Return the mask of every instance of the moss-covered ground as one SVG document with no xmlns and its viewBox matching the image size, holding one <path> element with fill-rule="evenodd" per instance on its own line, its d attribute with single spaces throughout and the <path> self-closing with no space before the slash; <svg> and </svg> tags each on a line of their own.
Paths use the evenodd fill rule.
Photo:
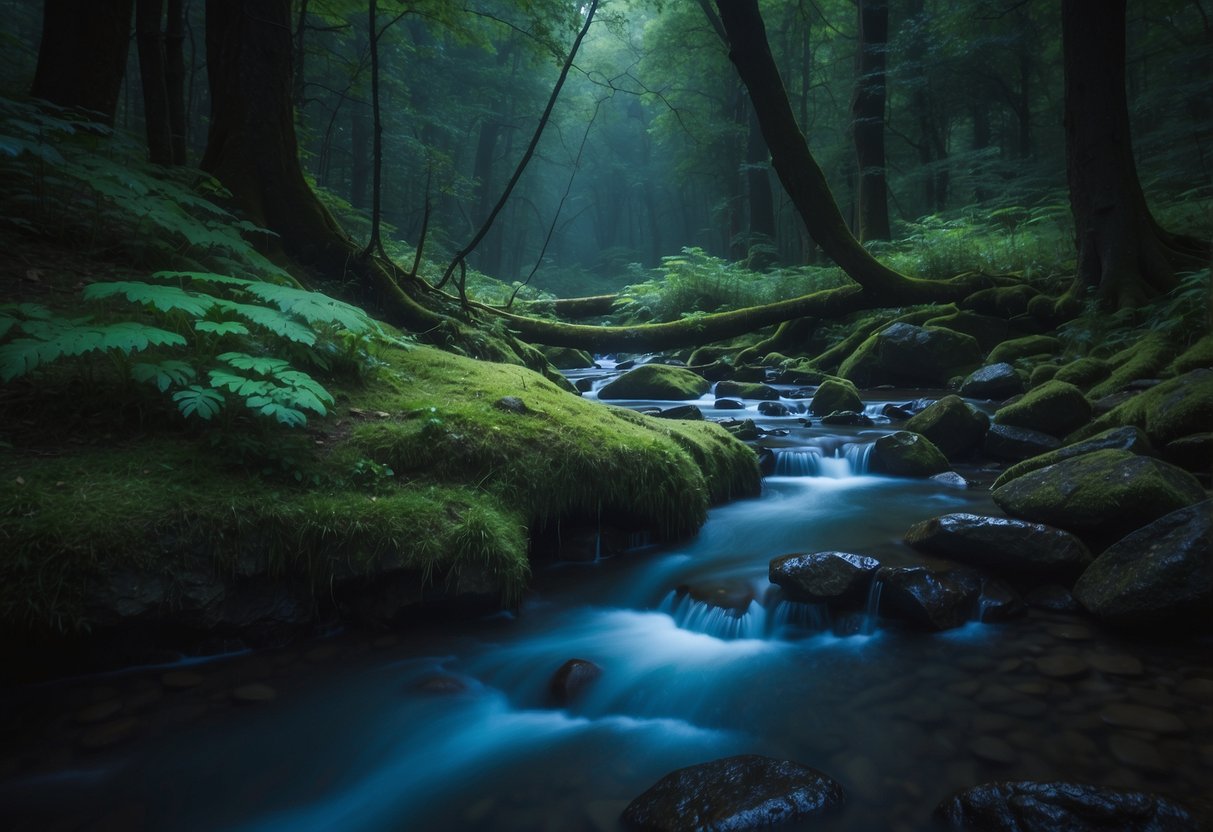
<svg viewBox="0 0 1213 832">
<path fill-rule="evenodd" d="M 42 379 L 36 388 L 9 389 L 0 403 L 6 426 L 0 460 L 0 629 L 74 629 L 90 626 L 84 602 L 90 583 L 123 568 L 168 575 L 201 552 L 221 575 L 252 554 L 273 574 L 305 581 L 320 590 L 338 575 L 373 575 L 385 559 L 434 580 L 451 580 L 470 564 L 492 576 L 506 604 L 521 596 L 529 576 L 528 544 L 531 533 L 561 519 L 610 516 L 666 539 L 689 535 L 703 522 L 709 503 L 756 492 L 759 476 L 753 452 L 715 425 L 661 420 L 583 400 L 524 367 L 483 362 L 424 347 L 389 349 L 369 378 L 329 382 L 338 404 L 300 431 L 252 424 L 244 416 L 210 430 L 190 429 L 155 402 L 97 391 L 83 397 L 73 392 L 71 377 Z"/>
</svg>

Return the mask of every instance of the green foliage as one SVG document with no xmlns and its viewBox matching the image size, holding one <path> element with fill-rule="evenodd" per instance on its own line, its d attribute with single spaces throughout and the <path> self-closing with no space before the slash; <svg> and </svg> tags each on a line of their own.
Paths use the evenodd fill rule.
<svg viewBox="0 0 1213 832">
<path fill-rule="evenodd" d="M 6 184 L 0 191 L 0 222 L 51 235 L 82 249 L 111 248 L 116 240 L 131 259 L 153 267 L 171 266 L 215 272 L 243 271 L 265 279 L 290 280 L 289 275 L 258 252 L 251 241 L 270 233 L 238 218 L 212 201 L 211 197 L 228 195 L 218 182 L 202 171 L 186 168 L 164 168 L 147 163 L 140 141 L 45 102 L 32 103 L 0 98 L 0 176 Z M 171 302 L 169 295 L 160 295 L 160 302 Z"/>
<path fill-rule="evenodd" d="M 122 375 L 169 396 L 183 417 L 212 423 L 233 398 L 263 419 L 290 427 L 306 426 L 308 413 L 324 416 L 334 399 L 321 383 L 282 355 L 301 354 L 313 366 L 332 367 L 331 356 L 339 355 L 359 366 L 371 366 L 370 339 L 381 330 L 363 311 L 319 293 L 207 272 L 157 272 L 152 278 L 160 282 L 116 281 L 91 284 L 82 291 L 82 300 L 99 303 L 119 301 L 138 306 L 136 319 L 97 323 L 92 317 L 64 318 L 34 304 L 0 306 L 0 378 L 9 383 L 60 359 L 97 354 L 109 357 Z M 229 313 L 242 317 L 254 326 L 221 318 Z M 129 362 L 134 353 L 150 353 L 144 361 Z M 241 347 L 218 352 L 219 344 Z"/>
<path fill-rule="evenodd" d="M 703 314 L 757 305 L 847 284 L 848 280 L 837 268 L 796 267 L 765 272 L 753 271 L 742 265 L 709 255 L 702 248 L 688 247 L 680 255 L 663 258 L 661 268 L 649 271 L 633 266 L 634 274 L 649 279 L 625 286 L 616 305 L 616 312 L 633 320 L 667 321 Z"/>
</svg>

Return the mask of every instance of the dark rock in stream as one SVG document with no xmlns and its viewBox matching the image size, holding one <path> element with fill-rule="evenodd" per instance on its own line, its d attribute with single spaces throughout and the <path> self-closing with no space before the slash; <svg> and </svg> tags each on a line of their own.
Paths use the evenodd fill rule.
<svg viewBox="0 0 1213 832">
<path fill-rule="evenodd" d="M 893 421 L 904 421 L 912 418 L 915 414 L 910 405 L 900 405 L 889 403 L 883 406 L 881 410 L 881 414 Z"/>
<path fill-rule="evenodd" d="M 926 438 L 918 434 L 906 431 L 898 431 L 879 438 L 874 444 L 869 465 L 871 472 L 899 476 L 925 478 L 949 470 L 947 458 Z"/>
<path fill-rule="evenodd" d="M 1019 520 L 966 513 L 951 513 L 926 520 L 913 525 L 905 534 L 905 542 L 916 549 L 973 565 L 1010 573 L 1017 576 L 1027 573 L 1044 578 L 1075 579 L 1091 562 L 1091 554 L 1085 545 L 1073 534 L 1043 525 Z"/>
<path fill-rule="evenodd" d="M 771 559 L 769 566 L 769 580 L 780 587 L 789 600 L 800 602 L 815 603 L 819 602 L 842 603 L 861 600 L 866 596 L 873 576 L 880 567 L 880 562 L 871 557 L 843 552 L 826 551 L 808 554 L 791 554 Z"/>
<path fill-rule="evenodd" d="M 559 707 L 566 707 L 577 698 L 602 675 L 602 668 L 589 660 L 575 658 L 567 661 L 556 670 L 549 682 L 549 693 L 554 703 Z"/>
<path fill-rule="evenodd" d="M 715 389 L 715 396 L 722 398 L 738 398 L 768 401 L 778 400 L 780 396 L 777 390 L 763 383 L 749 381 L 727 380 L 718 382 Z"/>
<path fill-rule="evenodd" d="M 905 430 L 925 436 L 949 459 L 955 459 L 979 447 L 989 427 L 989 417 L 965 402 L 959 396 L 951 395 L 942 398 L 911 418 L 905 425 Z"/>
<path fill-rule="evenodd" d="M 880 603 L 880 616 L 896 619 L 913 626 L 931 630 L 944 630 L 960 627 L 973 618 L 977 610 L 983 582 L 981 575 L 973 570 L 957 567 L 924 566 L 886 567 L 879 572 L 877 578 L 882 584 Z"/>
<path fill-rule="evenodd" d="M 934 814 L 949 829 L 967 832 L 1136 832 L 1197 832 L 1205 827 L 1189 809 L 1167 798 L 1150 793 L 1121 790 L 1077 783 L 1020 781 L 986 783 L 959 792 L 940 803 Z"/>
<path fill-rule="evenodd" d="M 704 421 L 704 416 L 699 407 L 689 404 L 679 405 L 660 411 L 656 415 L 661 418 L 680 420 L 697 421 Z"/>
<path fill-rule="evenodd" d="M 870 426 L 874 424 L 872 419 L 862 412 L 852 411 L 847 410 L 845 411 L 835 411 L 821 417 L 819 421 L 821 425 L 848 426 Z"/>
<path fill-rule="evenodd" d="M 727 615 L 738 619 L 748 612 L 751 604 L 756 598 L 755 590 L 748 581 L 726 581 L 721 583 L 701 584 L 680 584 L 675 591 L 678 597 L 688 597 L 693 601 L 719 609 Z"/>
<path fill-rule="evenodd" d="M 1024 381 L 1010 363 L 1002 362 L 984 366 L 973 372 L 965 379 L 960 388 L 960 395 L 970 398 L 1000 401 L 1024 392 Z"/>
<path fill-rule="evenodd" d="M 782 417 L 794 415 L 795 411 L 788 406 L 780 402 L 774 401 L 761 401 L 758 405 L 758 412 L 764 416 L 773 417 Z"/>
<path fill-rule="evenodd" d="M 1213 508 L 1213 499 L 1170 513 L 1130 534 L 1104 551 L 1081 576 L 1074 588 L 1074 597 L 1087 609 L 1103 621 L 1121 626 L 1189 625 L 1205 630 L 1213 629 Z"/>
<path fill-rule="evenodd" d="M 739 755 L 672 771 L 628 805 L 621 818 L 626 828 L 651 832 L 695 832 L 699 830 L 721 832 L 762 829 L 780 823 L 819 815 L 843 803 L 846 794 L 840 784 L 820 771 L 791 761 L 781 761 L 757 755 Z"/>
<path fill-rule="evenodd" d="M 740 401 L 734 399 L 722 398 L 716 400 L 714 405 L 715 409 L 722 410 L 740 410 L 745 408 L 745 405 Z"/>
<path fill-rule="evenodd" d="M 1061 448 L 1061 440 L 1049 434 L 1025 428 L 999 424 L 993 424 L 984 438 L 982 451 L 988 458 L 1009 462 L 1018 462 Z"/>
</svg>

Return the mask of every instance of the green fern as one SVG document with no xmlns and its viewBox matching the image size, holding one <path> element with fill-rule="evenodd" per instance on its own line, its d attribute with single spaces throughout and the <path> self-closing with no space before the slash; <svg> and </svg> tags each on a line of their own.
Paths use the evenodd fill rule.
<svg viewBox="0 0 1213 832">
<path fill-rule="evenodd" d="M 262 299 L 275 304 L 282 312 L 297 315 L 312 324 L 336 324 L 353 332 L 362 332 L 378 328 L 363 310 L 321 294 L 269 283 L 256 283 L 247 285 L 246 291 Z"/>
<path fill-rule="evenodd" d="M 218 390 L 198 385 L 191 385 L 190 387 L 174 394 L 172 398 L 176 402 L 181 413 L 185 418 L 196 417 L 208 422 L 221 411 L 225 400 L 223 396 Z"/>
<path fill-rule="evenodd" d="M 193 317 L 202 317 L 215 303 L 217 299 L 205 294 L 189 292 L 178 287 L 155 285 L 141 282 L 115 281 L 116 282 L 96 283 L 85 288 L 83 294 L 84 300 L 99 300 L 121 295 L 131 302 L 145 304 L 163 312 L 179 310 Z"/>
<path fill-rule="evenodd" d="M 161 393 L 165 392 L 172 386 L 184 386 L 196 377 L 196 370 L 186 362 L 174 360 L 166 360 L 159 362 L 138 362 L 131 366 L 130 373 L 132 378 L 137 382 L 154 384 Z"/>
</svg>

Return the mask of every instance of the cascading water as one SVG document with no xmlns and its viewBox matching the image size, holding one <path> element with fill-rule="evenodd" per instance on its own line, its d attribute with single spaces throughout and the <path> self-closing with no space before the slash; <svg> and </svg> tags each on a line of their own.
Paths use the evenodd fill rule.
<svg viewBox="0 0 1213 832">
<path fill-rule="evenodd" d="M 876 575 L 871 582 L 860 628 L 860 635 L 872 635 L 877 631 L 879 616 L 879 607 L 883 581 Z"/>
<path fill-rule="evenodd" d="M 830 450 L 820 447 L 773 449 L 775 456 L 774 476 L 797 477 L 820 477 L 838 479 L 866 475 L 874 442 L 859 443 L 845 443 Z"/>
<path fill-rule="evenodd" d="M 669 614 L 679 628 L 727 640 L 742 639 L 762 639 L 768 636 L 768 612 L 757 600 L 751 600 L 744 611 L 726 608 L 693 598 L 690 594 L 672 591 L 662 600 L 659 611 Z"/>
</svg>

